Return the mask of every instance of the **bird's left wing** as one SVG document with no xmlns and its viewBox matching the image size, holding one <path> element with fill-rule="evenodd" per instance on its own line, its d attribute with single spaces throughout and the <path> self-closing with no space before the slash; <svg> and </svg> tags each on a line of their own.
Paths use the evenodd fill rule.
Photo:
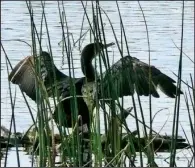
<svg viewBox="0 0 195 168">
<path fill-rule="evenodd" d="M 100 97 L 102 97 L 106 98 L 111 97 L 110 94 L 111 92 L 114 93 L 114 99 L 124 96 L 131 95 L 136 91 L 140 96 L 142 95 L 147 96 L 150 94 L 154 96 L 155 97 L 159 97 L 159 95 L 156 89 L 158 87 L 168 96 L 174 98 L 176 95 L 176 86 L 172 83 L 176 82 L 171 78 L 163 73 L 159 70 L 153 66 L 150 66 L 136 58 L 130 56 L 126 56 L 117 61 L 112 67 L 111 65 L 110 71 L 106 71 L 103 78 L 100 83 L 99 88 Z M 150 84 L 149 72 L 151 72 L 151 81 L 150 90 L 149 87 L 149 82 Z M 178 89 L 179 93 L 183 93 L 179 90 Z"/>
</svg>

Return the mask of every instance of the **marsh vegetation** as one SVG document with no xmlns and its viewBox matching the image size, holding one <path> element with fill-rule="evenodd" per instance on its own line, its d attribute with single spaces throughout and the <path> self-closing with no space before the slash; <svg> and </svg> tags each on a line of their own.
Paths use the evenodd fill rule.
<svg viewBox="0 0 195 168">
<path fill-rule="evenodd" d="M 23 40 L 17 39 L 18 44 L 24 44 L 30 48 L 30 53 L 34 67 L 32 72 L 36 81 L 33 86 L 34 92 L 34 97 L 20 85 L 26 106 L 32 121 L 32 125 L 23 133 L 16 133 L 17 122 L 15 120 L 15 103 L 17 99 L 17 95 L 12 88 L 13 76 L 17 77 L 18 68 L 12 76 L 8 84 L 11 109 L 11 120 L 9 129 L 1 139 L 1 145 L 4 142 L 6 149 L 3 153 L 5 159 L 4 164 L 6 166 L 9 148 L 14 146 L 17 158 L 17 164 L 20 165 L 19 147 L 23 146 L 28 154 L 32 156 L 32 166 L 68 166 L 91 166 L 100 167 L 104 166 L 109 167 L 154 166 L 159 166 L 154 156 L 159 152 L 167 152 L 169 155 L 166 160 L 169 166 L 177 166 L 176 159 L 177 149 L 186 150 L 190 153 L 191 158 L 185 158 L 189 166 L 193 166 L 194 158 L 194 93 L 193 72 L 189 73 L 189 81 L 182 80 L 182 73 L 184 68 L 183 63 L 184 57 L 191 60 L 193 66 L 195 61 L 183 52 L 184 40 L 185 2 L 181 2 L 180 7 L 181 14 L 180 23 L 181 26 L 179 46 L 176 46 L 178 53 L 178 61 L 177 70 L 173 77 L 176 81 L 175 86 L 180 89 L 175 90 L 174 94 L 165 94 L 174 100 L 172 106 L 171 135 L 165 135 L 160 133 L 168 119 L 163 123 L 162 127 L 157 131 L 154 125 L 154 119 L 166 108 L 160 108 L 157 112 L 152 109 L 153 105 L 157 98 L 153 98 L 151 90 L 152 84 L 152 68 L 148 68 L 147 75 L 148 83 L 143 83 L 145 78 L 140 79 L 142 81 L 137 92 L 128 96 L 128 101 L 124 96 L 118 96 L 121 88 L 116 87 L 115 78 L 120 78 L 120 75 L 131 81 L 129 73 L 123 73 L 113 78 L 112 73 L 107 73 L 106 80 L 99 80 L 105 78 L 105 71 L 109 72 L 112 67 L 109 56 L 119 55 L 117 61 L 127 55 L 135 57 L 128 46 L 131 39 L 125 26 L 119 2 L 114 2 L 119 21 L 119 29 L 116 30 L 112 20 L 108 15 L 109 11 L 105 11 L 100 2 L 75 2 L 81 5 L 80 12 L 82 14 L 79 32 L 73 32 L 74 28 L 69 26 L 69 22 L 74 22 L 74 20 L 68 20 L 67 8 L 71 8 L 71 6 L 66 6 L 66 2 L 55 2 L 57 5 L 59 23 L 55 27 L 60 27 L 61 40 L 57 44 L 61 49 L 56 56 L 62 60 L 62 65 L 66 62 L 68 68 L 66 72 L 71 79 L 68 84 L 68 96 L 62 96 L 61 85 L 56 84 L 59 81 L 52 63 L 50 66 L 53 86 L 48 93 L 48 85 L 51 83 L 50 79 L 44 84 L 40 56 L 42 52 L 46 50 L 49 54 L 53 64 L 56 52 L 51 40 L 52 32 L 49 23 L 52 19 L 46 16 L 47 2 L 43 1 L 38 3 L 33 7 L 34 2 L 26 1 L 26 6 L 30 23 L 30 28 L 31 40 Z M 94 68 L 99 72 L 95 74 L 93 87 L 96 91 L 93 96 L 84 95 L 85 101 L 92 101 L 87 99 L 93 97 L 92 106 L 87 103 L 89 114 L 89 125 L 82 125 L 82 120 L 87 114 L 78 111 L 77 104 L 77 98 L 82 96 L 77 93 L 75 71 L 80 63 L 80 56 L 85 45 L 83 44 L 97 43 L 97 41 L 106 44 L 114 42 L 115 44 L 109 49 L 104 50 L 102 55 L 97 55 L 93 62 Z M 146 37 L 141 39 L 146 40 L 148 58 L 144 61 L 149 65 L 154 65 L 151 61 L 151 52 L 150 33 L 148 29 L 148 21 L 140 2 L 136 2 L 142 17 L 143 26 L 142 27 Z M 1 50 L 5 57 L 5 63 L 8 77 L 15 66 L 12 64 L 3 41 L 1 43 Z M 187 134 L 180 121 L 181 101 L 184 99 L 185 111 L 189 121 Z M 68 107 L 72 115 L 68 118 L 64 113 L 68 106 L 62 107 L 59 103 L 63 100 L 70 100 Z M 27 74 L 24 80 L 28 89 L 32 87 L 31 77 Z M 27 95 L 36 101 L 35 116 L 31 107 L 32 100 L 28 99 Z M 40 24 L 36 22 L 37 18 L 36 10 L 41 10 Z M 127 119 L 130 115 L 135 128 L 130 128 Z M 74 58 L 76 54 L 72 51 L 76 48 L 78 48 L 76 64 Z M 144 76 L 142 73 L 132 74 L 137 78 Z M 179 136 L 179 128 L 181 126 L 184 137 Z M 129 82 L 125 86 L 138 87 L 136 81 L 134 86 Z M 112 42 L 107 36 L 108 30 L 112 37 Z M 143 95 L 147 96 L 147 102 L 142 100 Z M 79 34 L 79 38 L 75 39 L 74 33 Z M 165 101 L 171 99 L 167 97 L 162 97 Z M 145 86 L 148 93 L 143 91 Z M 106 92 L 102 91 L 103 86 L 105 88 Z M 70 128 L 66 128 L 68 122 Z M 162 99 L 158 89 L 160 97 L 157 99 Z M 146 122 L 146 112 L 148 117 Z M 142 104 L 147 103 L 146 107 Z M 46 40 L 47 46 L 44 45 Z M 183 94 L 179 91 L 182 90 Z"/>
</svg>

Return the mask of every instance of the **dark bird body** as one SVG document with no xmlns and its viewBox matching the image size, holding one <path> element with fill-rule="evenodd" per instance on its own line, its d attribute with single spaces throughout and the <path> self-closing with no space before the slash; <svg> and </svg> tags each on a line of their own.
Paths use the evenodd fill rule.
<svg viewBox="0 0 195 168">
<path fill-rule="evenodd" d="M 149 65 L 143 62 L 136 58 L 129 56 L 127 56 L 122 58 L 110 67 L 110 73 L 106 71 L 103 75 L 103 79 L 98 78 L 99 86 L 101 82 L 101 84 L 104 92 L 104 96 L 102 96 L 102 90 L 98 88 L 98 98 L 109 98 L 111 90 L 109 89 L 110 83 L 108 80 L 110 78 L 112 81 L 112 85 L 116 93 L 114 99 L 124 96 L 131 95 L 136 91 L 139 95 L 149 96 L 147 95 L 151 94 L 155 97 L 160 97 L 156 89 L 158 87 L 168 96 L 174 98 L 176 95 L 176 86 L 174 85 L 175 81 L 171 78 L 164 74 L 159 70 L 153 66 L 150 66 L 151 70 L 151 78 L 152 80 L 149 91 Z M 114 44 L 112 43 L 105 45 L 98 43 L 92 43 L 85 46 L 81 54 L 81 67 L 85 77 L 79 78 L 71 78 L 58 70 L 53 63 L 50 55 L 46 52 L 42 52 L 39 57 L 41 62 L 41 79 L 44 83 L 49 97 L 53 97 L 52 90 L 55 83 L 60 96 L 64 98 L 68 97 L 73 95 L 70 88 L 71 87 L 70 82 L 72 81 L 75 86 L 75 91 L 77 96 L 88 95 L 86 94 L 87 90 L 85 87 L 89 82 L 94 86 L 95 76 L 95 71 L 92 65 L 92 61 L 94 57 L 104 49 Z M 36 86 L 35 84 L 36 78 L 34 66 L 34 56 L 29 56 L 19 62 L 12 71 L 9 76 L 9 80 L 14 84 L 18 84 L 22 91 L 26 93 L 32 100 L 36 101 Z M 82 117 L 82 122 L 89 124 L 89 104 L 85 98 L 79 97 L 77 100 L 78 115 L 79 113 Z M 55 110 L 55 115 L 53 116 L 57 119 L 57 110 L 61 104 L 63 108 L 67 119 L 66 127 L 71 127 L 71 116 L 72 112 L 71 107 L 71 102 L 74 98 L 72 98 L 61 101 Z M 90 92 L 94 91 L 92 86 Z M 56 76 L 56 83 L 53 77 Z M 178 92 L 182 93 L 179 89 Z M 53 71 L 52 66 L 54 69 Z"/>
<path fill-rule="evenodd" d="M 69 97 L 71 96 L 70 85 L 70 77 L 64 74 L 58 70 L 52 62 L 50 55 L 46 52 L 42 52 L 41 57 L 40 55 L 41 66 L 40 71 L 41 76 L 41 80 L 43 81 L 47 91 L 49 97 L 52 97 L 52 89 L 54 89 L 54 85 L 55 81 L 54 76 L 56 77 L 56 83 L 57 90 L 60 96 L 64 98 Z M 30 98 L 36 102 L 37 102 L 36 97 L 36 80 L 38 75 L 35 75 L 35 69 L 34 65 L 35 61 L 33 56 L 28 56 L 17 64 L 12 71 L 9 76 L 9 80 L 13 83 L 19 85 L 22 91 L 26 93 Z M 58 107 L 59 109 L 61 104 L 64 111 L 65 112 L 61 115 L 65 114 L 66 115 L 62 118 L 66 117 L 67 120 L 63 123 L 61 124 L 67 127 L 72 127 L 71 116 L 72 112 L 71 107 L 71 100 L 73 105 L 73 100 L 72 98 L 68 98 L 59 103 L 56 108 L 54 112 L 54 116 L 55 122 L 56 120 L 59 125 L 58 114 Z M 82 97 L 78 97 L 77 102 L 78 114 L 86 117 L 82 117 L 82 122 L 85 123 L 89 123 L 89 118 L 87 105 L 85 103 Z M 85 78 L 81 78 L 76 78 L 72 81 L 74 85 L 75 83 L 75 94 L 79 96 L 82 96 L 81 92 L 81 88 L 83 84 Z M 53 65 L 54 70 L 53 72 L 52 67 Z"/>
</svg>

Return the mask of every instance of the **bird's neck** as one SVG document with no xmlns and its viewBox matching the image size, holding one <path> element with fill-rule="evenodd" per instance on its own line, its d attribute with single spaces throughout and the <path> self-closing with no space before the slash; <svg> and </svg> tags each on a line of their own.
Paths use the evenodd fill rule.
<svg viewBox="0 0 195 168">
<path fill-rule="evenodd" d="M 94 55 L 90 56 L 86 55 L 82 55 L 81 58 L 81 66 L 83 74 L 84 74 L 88 81 L 94 81 L 95 79 L 95 70 L 92 64 L 92 61 L 95 56 Z"/>
</svg>

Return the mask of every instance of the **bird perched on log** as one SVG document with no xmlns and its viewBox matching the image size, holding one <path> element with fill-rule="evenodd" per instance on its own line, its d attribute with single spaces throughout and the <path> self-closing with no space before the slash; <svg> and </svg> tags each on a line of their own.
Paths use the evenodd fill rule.
<svg viewBox="0 0 195 168">
<path fill-rule="evenodd" d="M 96 81 L 95 78 L 95 70 L 92 64 L 92 60 L 98 55 L 102 55 L 104 49 L 108 47 L 113 45 L 114 43 L 105 44 L 99 43 L 90 43 L 84 47 L 81 53 L 81 67 L 84 77 L 80 78 L 73 78 L 66 75 L 57 69 L 53 62 L 49 53 L 42 51 L 39 57 L 41 66 L 40 68 L 41 78 L 44 84 L 48 94 L 48 96 L 53 97 L 52 90 L 55 84 L 57 88 L 58 92 L 63 98 L 68 97 L 74 95 L 71 91 L 71 81 L 75 86 L 75 94 L 84 97 L 76 97 L 77 102 L 78 114 L 82 116 L 82 122 L 89 124 L 89 112 L 93 109 L 88 97 L 94 98 L 94 94 L 97 92 L 98 98 L 110 98 L 110 91 L 115 93 L 112 99 L 116 99 L 123 96 L 132 95 L 135 91 L 141 96 L 147 96 L 151 95 L 158 98 L 159 95 L 156 89 L 159 87 L 163 93 L 172 98 L 176 97 L 176 91 L 180 94 L 182 94 L 182 91 L 176 88 L 174 80 L 153 66 L 150 66 L 147 64 L 134 57 L 128 56 L 123 57 L 109 68 L 109 70 L 105 71 L 102 78 L 98 77 Z M 35 63 L 34 56 L 28 56 L 17 64 L 9 75 L 9 81 L 15 84 L 19 85 L 22 91 L 26 93 L 30 98 L 36 102 L 36 82 L 37 78 L 35 72 Z M 69 118 L 64 125 L 67 127 L 71 127 L 71 116 L 72 112 L 71 104 L 72 98 L 61 101 L 58 105 L 54 113 L 57 116 L 57 111 L 61 104 L 66 118 Z M 151 72 L 151 83 L 149 88 L 150 79 L 149 81 L 149 72 Z M 98 82 L 98 88 L 95 89 L 95 81 Z M 56 120 L 59 119 L 56 116 Z"/>
</svg>

